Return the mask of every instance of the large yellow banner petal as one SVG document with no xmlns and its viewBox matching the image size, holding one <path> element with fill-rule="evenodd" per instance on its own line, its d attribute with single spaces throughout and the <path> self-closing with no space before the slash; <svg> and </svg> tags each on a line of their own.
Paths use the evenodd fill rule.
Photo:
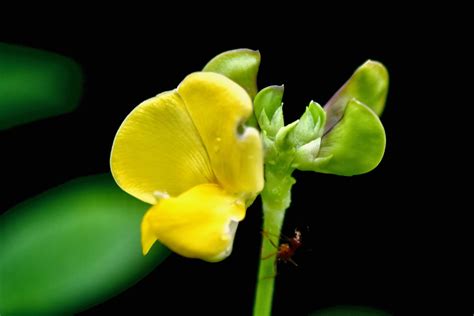
<svg viewBox="0 0 474 316">
<path fill-rule="evenodd" d="M 155 195 L 167 194 L 175 196 L 199 184 L 205 183 L 216 182 L 205 147 L 187 111 L 183 101 L 175 90 L 163 93 L 142 103 L 133 110 L 123 122 L 115 138 L 111 155 L 111 170 L 116 181 L 122 189 L 139 199 L 151 204 L 156 202 Z"/>
</svg>

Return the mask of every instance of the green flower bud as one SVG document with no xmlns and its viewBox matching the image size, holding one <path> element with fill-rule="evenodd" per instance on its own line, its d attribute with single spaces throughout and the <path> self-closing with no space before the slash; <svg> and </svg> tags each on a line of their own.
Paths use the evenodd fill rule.
<svg viewBox="0 0 474 316">
<path fill-rule="evenodd" d="M 259 51 L 256 51 L 248 49 L 236 49 L 221 53 L 209 61 L 203 69 L 204 72 L 214 72 L 222 74 L 235 82 L 244 88 L 252 99 L 254 98 L 257 92 L 257 86 L 256 81 L 261 58 Z"/>
<path fill-rule="evenodd" d="M 327 103 L 324 107 L 327 115 L 327 121 L 325 131 L 329 131 L 341 118 L 349 101 L 354 98 L 363 103 L 379 116 L 380 116 L 384 108 L 388 90 L 389 80 L 388 72 L 384 65 L 376 61 L 368 60 L 356 70 L 349 80 L 345 83 Z"/>
<path fill-rule="evenodd" d="M 293 144 L 297 148 L 315 140 L 321 137 L 323 133 L 324 128 L 326 119 L 326 115 L 322 107 L 318 103 L 311 101 L 305 112 L 301 117 L 292 132 L 289 136 L 289 142 Z"/>
<path fill-rule="evenodd" d="M 384 129 L 377 115 L 367 106 L 355 99 L 351 99 L 347 104 L 342 119 L 326 134 L 322 138 L 317 158 L 311 160 L 310 152 L 302 152 L 297 160 L 295 160 L 295 167 L 301 170 L 310 170 L 318 172 L 349 176 L 368 172 L 377 166 L 383 157 L 386 141 Z"/>
<path fill-rule="evenodd" d="M 261 129 L 265 133 L 271 138 L 275 137 L 278 132 L 284 125 L 284 121 L 282 107 L 282 102 L 284 87 L 282 86 L 269 86 L 269 87 L 262 89 L 256 96 L 254 100 L 254 111 Z"/>
</svg>

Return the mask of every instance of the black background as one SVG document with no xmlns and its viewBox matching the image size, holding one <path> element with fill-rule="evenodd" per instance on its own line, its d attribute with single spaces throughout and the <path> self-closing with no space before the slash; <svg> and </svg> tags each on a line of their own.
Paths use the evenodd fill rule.
<svg viewBox="0 0 474 316">
<path fill-rule="evenodd" d="M 389 70 L 391 81 L 386 109 L 382 117 L 387 135 L 386 155 L 378 168 L 369 174 L 349 178 L 295 171 L 296 184 L 293 190 L 293 201 L 286 218 L 284 232 L 289 235 L 297 227 L 303 230 L 304 247 L 295 259 L 300 266 L 280 265 L 274 302 L 275 315 L 301 315 L 320 308 L 342 304 L 371 306 L 399 315 L 412 315 L 434 303 L 432 284 L 439 284 L 440 276 L 434 277 L 426 264 L 434 246 L 433 236 L 423 229 L 429 209 L 418 197 L 419 181 L 413 170 L 416 159 L 408 156 L 424 146 L 413 137 L 413 122 L 417 112 L 413 104 L 423 81 L 424 65 L 420 62 L 428 49 L 431 35 L 424 27 L 392 31 L 385 29 L 384 17 L 369 15 L 367 24 L 349 23 L 343 27 L 335 21 L 319 21 L 316 16 L 294 22 L 261 24 L 257 28 L 237 26 L 220 35 L 222 24 L 191 26 L 184 32 L 170 23 L 156 24 L 152 21 L 141 28 L 131 22 L 119 28 L 105 25 L 88 31 L 69 32 L 67 36 L 59 32 L 33 30 L 0 38 L 4 41 L 56 52 L 72 58 L 81 65 L 85 76 L 83 97 L 79 108 L 72 113 L 0 132 L 2 166 L 10 166 L 2 173 L 2 181 L 7 184 L 2 189 L 1 209 L 5 210 L 23 200 L 76 177 L 109 171 L 108 160 L 113 137 L 124 117 L 140 102 L 160 92 L 172 89 L 189 73 L 200 70 L 210 58 L 223 51 L 243 47 L 261 50 L 262 60 L 258 80 L 260 88 L 272 84 L 285 84 L 284 111 L 287 124 L 298 118 L 311 99 L 324 104 L 361 63 L 370 58 L 383 62 Z M 219 264 L 210 264 L 173 255 L 148 276 L 123 293 L 83 313 L 89 316 L 132 308 L 136 314 L 156 313 L 163 308 L 173 308 L 175 313 L 247 315 L 251 314 L 259 253 L 261 220 L 260 203 L 258 199 L 239 227 L 232 256 Z"/>
</svg>

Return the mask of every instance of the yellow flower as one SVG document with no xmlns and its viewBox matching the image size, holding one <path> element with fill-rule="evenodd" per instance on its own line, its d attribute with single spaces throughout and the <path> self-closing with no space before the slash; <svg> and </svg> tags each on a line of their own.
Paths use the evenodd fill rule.
<svg viewBox="0 0 474 316">
<path fill-rule="evenodd" d="M 143 217 L 141 228 L 143 254 L 147 253 L 157 239 L 175 252 L 189 258 L 199 258 L 211 262 L 223 260 L 231 253 L 233 241 L 238 222 L 244 218 L 246 208 L 263 188 L 263 154 L 260 136 L 257 129 L 242 126 L 252 112 L 252 102 L 246 91 L 233 81 L 217 73 L 197 72 L 186 77 L 176 90 L 165 92 L 145 101 L 136 107 L 123 122 L 115 137 L 111 155 L 111 169 L 116 182 L 123 190 L 141 200 L 153 205 Z"/>
</svg>

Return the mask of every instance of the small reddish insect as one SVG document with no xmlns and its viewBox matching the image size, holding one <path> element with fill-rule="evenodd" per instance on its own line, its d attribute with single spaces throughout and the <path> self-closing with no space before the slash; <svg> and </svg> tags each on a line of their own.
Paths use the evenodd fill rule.
<svg viewBox="0 0 474 316">
<path fill-rule="evenodd" d="M 295 229 L 294 237 L 290 238 L 286 236 L 282 235 L 282 239 L 286 241 L 278 246 L 268 237 L 274 234 L 264 231 L 262 233 L 268 240 L 277 250 L 277 252 L 262 257 L 262 259 L 266 259 L 271 257 L 277 254 L 277 260 L 285 263 L 289 262 L 296 266 L 298 266 L 296 262 L 292 258 L 297 250 L 303 245 L 301 233 L 298 229 Z"/>
</svg>

